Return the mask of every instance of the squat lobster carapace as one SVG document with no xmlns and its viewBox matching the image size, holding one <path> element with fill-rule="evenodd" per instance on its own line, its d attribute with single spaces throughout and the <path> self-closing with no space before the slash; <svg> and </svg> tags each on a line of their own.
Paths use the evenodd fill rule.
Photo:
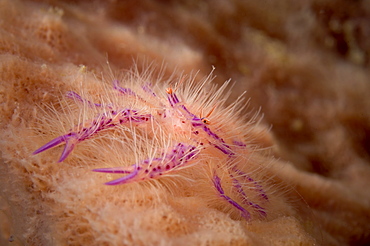
<svg viewBox="0 0 370 246">
<path fill-rule="evenodd" d="M 170 176 L 184 169 L 189 169 L 196 165 L 203 165 L 207 163 L 211 166 L 210 183 L 214 186 L 215 195 L 233 207 L 245 220 L 250 220 L 252 213 L 264 218 L 267 213 L 262 204 L 268 203 L 269 199 L 266 191 L 261 183 L 252 177 L 252 173 L 242 171 L 243 167 L 239 167 L 241 159 L 247 160 L 251 157 L 242 157 L 248 153 L 252 153 L 254 149 L 248 149 L 248 145 L 245 141 L 245 125 L 239 116 L 242 109 L 240 97 L 235 103 L 227 107 L 222 107 L 225 100 L 222 94 L 229 83 L 227 81 L 219 90 L 210 84 L 210 79 L 208 76 L 203 83 L 197 84 L 191 80 L 187 86 L 191 88 L 182 87 L 184 82 L 179 83 L 175 88 L 159 89 L 159 84 L 152 85 L 146 82 L 135 88 L 121 87 L 117 79 L 113 81 L 113 89 L 119 98 L 115 101 L 94 103 L 84 98 L 75 92 L 68 92 L 67 97 L 88 108 L 92 108 L 98 112 L 92 119 L 83 122 L 73 127 L 66 133 L 52 140 L 36 150 L 33 154 L 38 154 L 52 148 L 64 144 L 64 149 L 58 161 L 63 162 L 81 142 L 100 136 L 104 132 L 108 134 L 124 127 L 127 131 L 136 132 L 130 137 L 141 136 L 134 141 L 145 141 L 141 139 L 155 141 L 165 141 L 167 147 L 155 152 L 155 154 L 128 166 L 119 167 L 97 168 L 92 171 L 105 173 L 120 174 L 124 176 L 115 180 L 107 182 L 106 185 L 116 185 L 157 179 Z M 207 115 L 203 118 L 203 110 L 209 111 Z M 226 189 L 222 180 L 228 180 Z M 227 123 L 232 118 L 233 126 Z"/>
</svg>

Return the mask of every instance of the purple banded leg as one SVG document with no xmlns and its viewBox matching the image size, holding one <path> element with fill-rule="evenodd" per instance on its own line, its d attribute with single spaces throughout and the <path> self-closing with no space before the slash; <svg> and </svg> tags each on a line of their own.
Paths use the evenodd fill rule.
<svg viewBox="0 0 370 246">
<path fill-rule="evenodd" d="M 86 103 L 91 107 L 95 106 L 96 107 L 103 107 L 103 105 L 102 104 L 92 103 L 91 101 L 84 99 L 78 94 L 77 93 L 72 91 L 68 91 L 66 94 L 67 97 L 72 99 L 77 100 L 81 102 Z"/>
<path fill-rule="evenodd" d="M 136 110 L 125 109 L 120 111 L 111 111 L 111 115 L 103 114 L 100 115 L 92 121 L 89 125 L 85 127 L 82 125 L 78 126 L 75 131 L 71 131 L 67 134 L 57 137 L 33 152 L 33 154 L 37 154 L 49 149 L 57 146 L 61 144 L 65 144 L 65 146 L 61 156 L 58 162 L 64 161 L 73 150 L 78 143 L 90 138 L 94 136 L 100 132 L 106 130 L 111 129 L 120 125 L 129 123 L 130 124 L 140 124 L 148 122 L 152 116 L 148 114 L 139 115 Z"/>
<path fill-rule="evenodd" d="M 250 220 L 251 217 L 249 212 L 246 210 L 239 204 L 235 201 L 230 198 L 229 196 L 225 195 L 225 193 L 221 185 L 221 182 L 219 177 L 215 174 L 214 173 L 213 179 L 214 180 L 212 180 L 215 187 L 218 192 L 220 197 L 224 199 L 229 203 L 239 210 L 241 214 L 246 220 Z"/>
<path fill-rule="evenodd" d="M 242 203 L 247 205 L 251 207 L 257 211 L 262 217 L 266 217 L 266 213 L 265 209 L 258 205 L 248 200 L 247 196 L 242 187 L 242 186 L 238 180 L 230 174 L 230 176 L 232 179 L 233 186 L 241 197 L 242 199 Z"/>
<path fill-rule="evenodd" d="M 245 143 L 241 141 L 233 140 L 233 144 L 236 146 L 244 148 L 246 147 L 246 144 Z"/>
<path fill-rule="evenodd" d="M 123 94 L 126 95 L 136 96 L 136 94 L 129 88 L 124 88 L 120 86 L 119 87 L 119 82 L 118 80 L 114 80 L 113 83 L 113 88 Z"/>
<path fill-rule="evenodd" d="M 154 91 L 153 91 L 151 87 L 153 86 L 149 83 L 145 83 L 142 87 L 143 90 L 147 93 L 155 97 L 157 96 Z"/>
<path fill-rule="evenodd" d="M 148 159 L 141 162 L 133 165 L 129 167 L 119 168 L 108 168 L 94 169 L 93 171 L 97 172 L 110 173 L 114 173 L 129 174 L 123 177 L 106 183 L 108 185 L 116 185 L 142 181 L 154 179 L 165 176 L 170 173 L 187 167 L 193 159 L 195 159 L 199 151 L 195 146 L 179 143 L 173 148 L 166 153 L 165 153 L 160 157 Z"/>
<path fill-rule="evenodd" d="M 234 168 L 233 171 L 239 175 L 240 175 L 244 178 L 249 182 L 253 183 L 253 184 L 256 188 L 262 198 L 267 201 L 269 200 L 267 195 L 263 189 L 263 188 L 258 182 L 253 179 L 248 175 L 244 172 L 236 168 Z"/>
</svg>

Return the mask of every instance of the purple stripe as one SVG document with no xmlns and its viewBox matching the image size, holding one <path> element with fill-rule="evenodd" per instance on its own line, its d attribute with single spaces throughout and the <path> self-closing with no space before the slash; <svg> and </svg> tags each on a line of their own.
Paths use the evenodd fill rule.
<svg viewBox="0 0 370 246">
<path fill-rule="evenodd" d="M 242 216 L 247 220 L 250 220 L 250 213 L 246 210 L 243 207 L 226 195 L 221 185 L 221 182 L 219 177 L 215 174 L 213 178 L 213 183 L 218 192 L 220 196 L 221 197 L 225 199 L 225 200 L 236 208 L 240 211 Z"/>
<path fill-rule="evenodd" d="M 175 104 L 179 103 L 179 100 L 176 94 L 174 93 L 172 93 L 171 96 L 174 103 Z"/>
<path fill-rule="evenodd" d="M 235 154 L 231 149 L 222 147 L 211 143 L 211 145 L 212 145 L 216 148 L 218 149 L 225 154 L 229 156 L 234 156 Z"/>
<path fill-rule="evenodd" d="M 184 105 L 180 105 L 182 106 L 180 107 L 184 109 L 186 113 L 188 113 L 189 116 L 195 118 L 196 118 L 196 115 L 192 114 Z"/>
<path fill-rule="evenodd" d="M 91 107 L 91 106 L 102 107 L 102 104 L 92 103 L 91 101 L 84 99 L 78 94 L 77 93 L 72 91 L 68 91 L 66 94 L 67 97 L 69 98 L 78 100 L 78 101 L 86 103 Z"/>
<path fill-rule="evenodd" d="M 171 107 L 175 106 L 174 105 L 171 95 L 172 94 L 168 94 L 167 97 L 167 98 L 169 102 Z"/>
<path fill-rule="evenodd" d="M 263 208 L 257 204 L 254 203 L 250 201 L 248 201 L 247 196 L 242 187 L 242 186 L 239 181 L 230 174 L 230 176 L 232 179 L 233 185 L 237 190 L 238 193 L 242 196 L 243 202 L 243 203 L 248 205 L 252 207 L 259 212 L 261 216 L 266 217 L 266 213 L 264 208 Z"/>
<path fill-rule="evenodd" d="M 129 88 L 124 88 L 119 86 L 119 82 L 118 80 L 114 80 L 113 83 L 113 88 L 123 94 L 127 95 L 131 95 L 135 96 L 136 94 Z"/>
<path fill-rule="evenodd" d="M 127 170 L 115 168 L 100 168 L 98 169 L 93 169 L 92 171 L 96 172 L 109 173 L 121 173 L 123 174 L 130 173 L 132 172 Z"/>
<path fill-rule="evenodd" d="M 155 97 L 157 96 L 151 88 L 151 84 L 150 83 L 146 83 L 143 87 L 142 85 L 142 89 L 146 92 L 150 94 Z"/>
<path fill-rule="evenodd" d="M 233 143 L 235 145 L 241 147 L 246 147 L 246 144 L 243 142 L 234 140 Z"/>
<path fill-rule="evenodd" d="M 249 182 L 253 183 L 253 184 L 257 189 L 259 192 L 261 197 L 266 200 L 268 201 L 269 200 L 268 197 L 263 189 L 263 188 L 259 183 L 249 176 L 244 172 L 236 168 L 233 168 L 233 169 L 236 173 L 240 175 L 244 178 L 248 180 Z"/>
</svg>

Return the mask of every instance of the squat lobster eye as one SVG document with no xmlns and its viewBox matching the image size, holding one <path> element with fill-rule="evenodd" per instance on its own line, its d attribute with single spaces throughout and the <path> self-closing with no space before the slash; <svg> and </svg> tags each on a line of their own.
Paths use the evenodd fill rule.
<svg viewBox="0 0 370 246">
<path fill-rule="evenodd" d="M 205 124 L 210 124 L 210 120 L 204 117 L 205 118 L 201 118 L 202 122 Z"/>
<path fill-rule="evenodd" d="M 200 117 L 202 122 L 205 124 L 209 125 L 210 124 L 210 120 L 206 117 L 209 117 L 213 112 L 217 106 L 216 104 L 209 113 L 204 117 L 202 117 L 203 113 L 204 112 L 201 112 Z"/>
</svg>

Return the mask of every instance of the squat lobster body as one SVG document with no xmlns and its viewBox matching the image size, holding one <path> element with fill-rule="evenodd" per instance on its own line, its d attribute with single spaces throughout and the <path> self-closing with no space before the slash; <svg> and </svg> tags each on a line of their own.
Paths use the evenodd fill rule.
<svg viewBox="0 0 370 246">
<path fill-rule="evenodd" d="M 216 103 L 222 105 L 224 101 L 220 102 L 222 93 L 226 87 L 227 83 L 218 90 L 213 87 L 209 88 L 209 92 L 204 91 L 204 87 L 210 86 L 208 78 L 198 86 L 191 83 L 192 90 L 181 89 L 180 93 L 185 94 L 195 102 L 200 98 L 196 106 L 190 105 L 177 94 L 177 90 L 170 87 L 163 93 L 154 90 L 152 86 L 146 83 L 141 86 L 141 91 L 121 87 L 116 79 L 113 83 L 113 88 L 123 101 L 130 97 L 135 102 L 124 108 L 114 102 L 104 103 L 93 103 L 74 92 L 68 92 L 66 96 L 88 107 L 96 109 L 99 113 L 92 119 L 75 126 L 67 133 L 52 140 L 32 153 L 37 154 L 60 145 L 65 144 L 64 149 L 58 162 L 64 161 L 78 144 L 99 135 L 103 132 L 114 131 L 123 127 L 154 141 L 158 138 L 158 134 L 168 137 L 167 147 L 153 152 L 154 154 L 127 167 L 101 168 L 92 170 L 98 172 L 120 174 L 124 176 L 105 184 L 112 185 L 124 184 L 156 179 L 167 176 L 186 168 L 190 168 L 195 165 L 205 165 L 207 158 L 218 159 L 220 164 L 213 167 L 210 184 L 213 184 L 216 194 L 234 207 L 247 220 L 251 219 L 250 209 L 263 217 L 266 216 L 266 210 L 256 202 L 266 203 L 269 199 L 262 185 L 248 174 L 240 170 L 238 166 L 238 160 L 240 152 L 244 153 L 248 151 L 248 147 L 244 140 L 243 127 L 225 128 L 225 121 L 216 123 L 208 118 L 214 110 Z M 242 107 L 238 107 L 240 99 L 236 103 L 220 111 L 217 117 L 230 117 L 230 115 L 240 113 Z M 231 185 L 231 191 L 225 191 L 218 171 L 220 167 L 225 169 Z M 253 201 L 247 196 L 245 183 L 256 194 L 258 201 Z M 207 117 L 202 117 L 202 110 L 212 107 Z M 142 104 L 146 106 L 144 110 L 137 106 Z"/>
</svg>

